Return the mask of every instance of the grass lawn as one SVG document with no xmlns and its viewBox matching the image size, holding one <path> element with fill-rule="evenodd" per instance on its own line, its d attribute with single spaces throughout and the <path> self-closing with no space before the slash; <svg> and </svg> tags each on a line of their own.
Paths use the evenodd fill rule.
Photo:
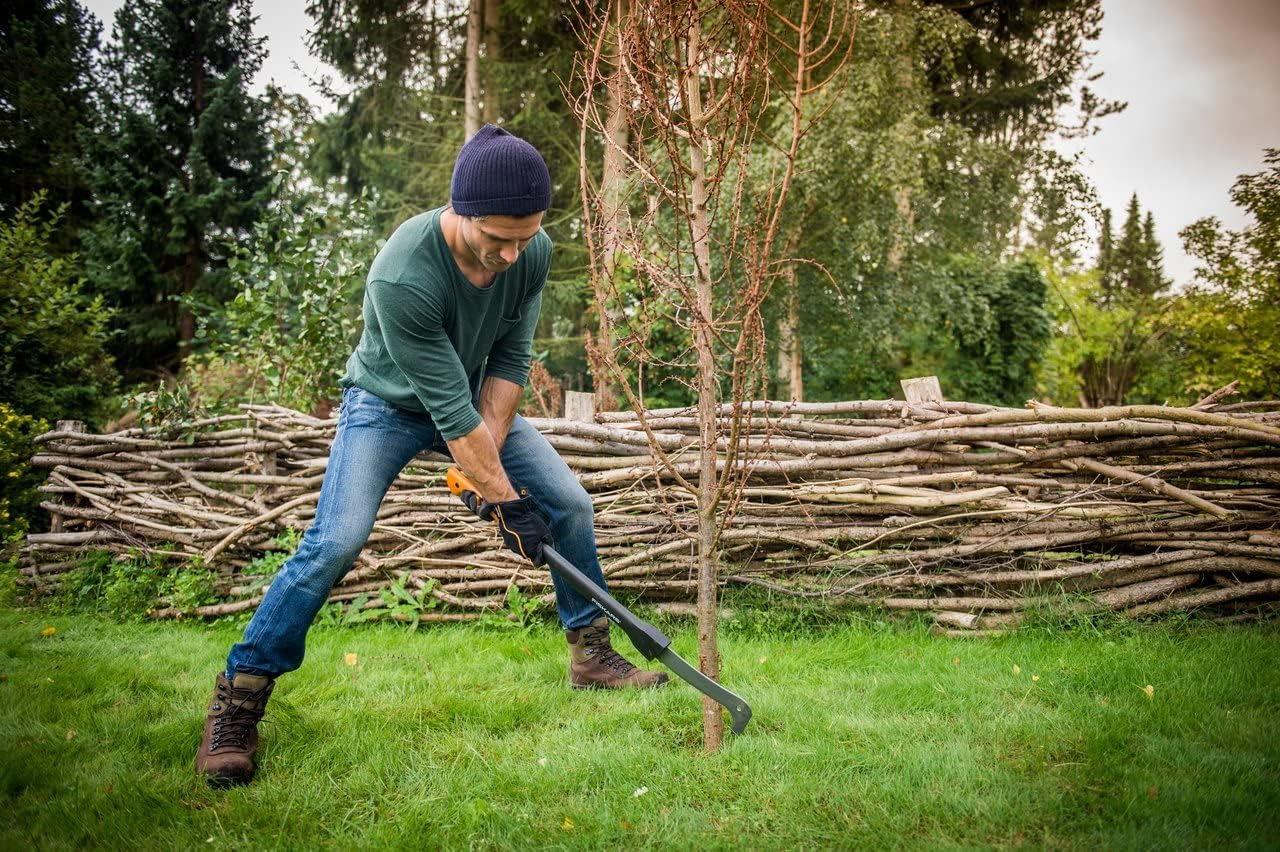
<svg viewBox="0 0 1280 852">
<path fill-rule="evenodd" d="M 722 642 L 727 684 L 750 701 L 756 715 L 746 734 L 713 756 L 702 754 L 699 695 L 681 682 L 650 694 L 583 694 L 566 687 L 564 639 L 549 623 L 523 630 L 481 626 L 316 628 L 303 669 L 281 680 L 268 710 L 258 780 L 247 788 L 216 792 L 197 779 L 191 766 L 215 672 L 239 632 L 235 624 L 115 624 L 95 617 L 0 609 L 0 848 L 370 847 L 593 848 L 1036 847 L 1276 848 L 1280 840 L 1280 628 L 1183 625 L 1067 631 L 1027 630 L 997 640 L 938 639 L 918 627 L 849 622 L 815 630 L 755 633 L 728 625 Z M 686 659 L 697 659 L 688 622 L 666 625 Z"/>
</svg>

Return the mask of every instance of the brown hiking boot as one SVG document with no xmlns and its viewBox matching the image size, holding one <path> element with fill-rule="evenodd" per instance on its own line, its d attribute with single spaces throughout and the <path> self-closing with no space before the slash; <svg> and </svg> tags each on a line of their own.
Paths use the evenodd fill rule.
<svg viewBox="0 0 1280 852">
<path fill-rule="evenodd" d="M 208 710 L 203 737 L 195 762 L 197 772 L 205 776 L 212 786 L 223 787 L 250 783 L 255 771 L 254 757 L 258 744 L 257 726 L 264 713 L 267 701 L 274 686 L 274 679 L 240 672 L 236 674 L 233 683 L 222 673 L 218 674 L 214 694 Z"/>
<path fill-rule="evenodd" d="M 590 689 L 651 688 L 661 686 L 668 681 L 667 673 L 646 671 L 637 668 L 620 655 L 610 644 L 608 618 L 600 617 L 586 627 L 576 630 L 566 630 L 566 637 L 571 651 L 570 684 L 575 689 Z"/>
</svg>

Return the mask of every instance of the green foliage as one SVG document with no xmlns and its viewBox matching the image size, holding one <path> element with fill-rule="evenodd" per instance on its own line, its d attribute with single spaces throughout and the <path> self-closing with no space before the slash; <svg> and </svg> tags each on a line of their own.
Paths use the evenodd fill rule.
<svg viewBox="0 0 1280 852">
<path fill-rule="evenodd" d="M 121 366 L 131 375 L 177 366 L 181 342 L 189 341 L 195 325 L 179 297 L 217 306 L 229 295 L 224 269 L 229 246 L 246 233 L 261 213 L 270 176 L 265 102 L 247 89 L 265 54 L 263 39 L 252 35 L 253 12 L 248 0 L 128 0 L 116 13 L 113 39 L 105 53 L 101 92 L 102 123 L 94 152 L 94 181 L 100 220 L 88 240 L 91 278 L 118 311 L 115 327 L 122 332 L 116 351 Z"/>
<path fill-rule="evenodd" d="M 401 574 L 389 588 L 380 590 L 379 595 L 386 608 L 385 615 L 393 619 L 408 622 L 410 629 L 415 631 L 419 627 L 422 614 L 438 605 L 438 599 L 431 594 L 438 582 L 433 579 L 426 580 L 418 591 L 410 591 L 406 586 L 408 574 Z"/>
<path fill-rule="evenodd" d="M 216 600 L 216 575 L 197 561 L 181 560 L 170 561 L 163 553 L 137 554 L 127 558 L 113 558 L 110 553 L 98 552 L 83 557 L 80 566 L 67 573 L 52 607 L 65 612 L 98 613 L 122 622 L 143 621 L 156 608 L 171 607 L 186 613 Z"/>
<path fill-rule="evenodd" d="M 63 211 L 42 217 L 43 193 L 39 193 L 6 221 L 0 222 L 0 401 L 23 413 L 43 420 L 72 419 L 96 422 L 105 398 L 113 390 L 117 375 L 106 352 L 107 328 L 111 315 L 100 296 L 89 297 L 75 255 L 60 254 L 54 249 L 55 234 Z"/>
<path fill-rule="evenodd" d="M 238 402 L 271 402 L 309 412 L 332 398 L 360 329 L 360 296 L 368 266 L 377 248 L 368 229 L 368 210 L 362 199 L 351 200 L 301 188 L 282 172 L 275 182 L 275 201 L 254 230 L 252 240 L 232 258 L 228 271 L 238 292 L 222 311 L 202 317 L 195 336 L 206 348 L 189 359 L 184 377 L 209 410 L 233 409 Z"/>
<path fill-rule="evenodd" d="M 516 584 L 513 583 L 506 588 L 505 601 L 509 618 L 500 622 L 505 625 L 514 623 L 527 628 L 533 623 L 537 616 L 544 608 L 539 596 L 527 596 L 521 592 Z"/>
<path fill-rule="evenodd" d="M 1249 214 L 1253 224 L 1237 231 L 1229 230 L 1216 218 L 1201 219 L 1179 232 L 1187 252 L 1198 261 L 1196 285 L 1180 300 L 1170 319 L 1174 340 L 1171 347 L 1184 374 L 1188 396 L 1202 396 L 1236 379 L 1245 398 L 1280 399 L 1280 188 L 1280 149 L 1267 149 L 1264 158 L 1267 170 L 1238 177 L 1231 193 L 1232 200 Z"/>
<path fill-rule="evenodd" d="M 0 140 L 0 216 L 12 216 L 38 192 L 44 192 L 49 206 L 67 211 L 57 222 L 56 246 L 59 252 L 66 250 L 90 216 L 88 175 L 86 171 L 83 138 L 94 124 L 91 98 L 93 53 L 97 48 L 101 26 L 78 0 L 11 0 L 0 15 Z"/>
<path fill-rule="evenodd" d="M 271 578 L 295 552 L 301 540 L 301 535 L 296 529 L 288 528 L 273 540 L 274 549 L 269 551 L 251 561 L 243 570 L 245 574 L 261 576 Z"/>
<path fill-rule="evenodd" d="M 18 601 L 18 583 L 19 573 L 17 549 L 18 539 L 12 540 L 13 547 L 7 547 L 5 542 L 0 542 L 0 609 L 9 608 L 15 605 Z"/>
<path fill-rule="evenodd" d="M 1046 281 L 1033 262 L 1026 260 L 993 268 L 976 257 L 956 257 L 946 266 L 942 300 L 934 322 L 926 323 L 909 372 L 916 374 L 937 374 L 948 394 L 956 398 L 1018 407 L 1034 394 L 1036 374 L 1051 331 L 1046 310 Z M 930 357 L 936 360 L 933 364 L 923 360 Z"/>
<path fill-rule="evenodd" d="M 0 553 L 7 542 L 25 535 L 29 530 L 42 528 L 44 518 L 39 506 L 42 497 L 36 489 L 45 477 L 33 471 L 30 462 L 37 449 L 33 439 L 49 429 L 46 422 L 17 412 L 7 404 L 0 402 Z"/>
<path fill-rule="evenodd" d="M 1088 64 L 1088 42 L 1097 36 L 1098 3 L 1092 0 L 1037 5 L 1011 2 L 960 6 L 951 3 L 879 4 L 860 17 L 854 56 L 822 120 L 804 146 L 791 225 L 798 231 L 799 283 L 807 398 L 874 398 L 894 395 L 903 374 L 943 373 L 948 393 L 984 401 L 1022 402 L 1046 338 L 1038 277 L 1027 269 L 1021 285 L 1010 279 L 1009 258 L 1029 242 L 1069 256 L 1083 232 L 1079 210 L 1091 193 L 1075 162 L 1053 154 L 1048 140 L 1071 130 L 1063 107 L 1077 100 L 1079 125 L 1115 107 L 1086 95 L 1075 72 Z M 982 336 L 1013 332 L 1016 342 Z"/>
<path fill-rule="evenodd" d="M 1095 269 L 1081 271 L 1043 257 L 1044 273 L 1051 286 L 1051 315 L 1055 334 L 1039 382 L 1041 393 L 1061 405 L 1077 404 L 1092 407 L 1139 401 L 1162 402 L 1169 398 L 1159 391 L 1168 387 L 1169 381 L 1156 378 L 1169 367 L 1164 339 L 1170 329 L 1166 316 L 1177 301 L 1177 296 L 1164 292 L 1169 283 L 1163 272 L 1161 248 L 1154 235 L 1154 222 L 1149 212 L 1144 218 L 1136 196 L 1132 198 L 1118 240 L 1112 230 L 1110 210 L 1103 210 L 1098 260 Z"/>
<path fill-rule="evenodd" d="M 985 136 L 1005 136 L 1016 145 L 1033 146 L 1055 133 L 1086 133 L 1097 119 L 1124 109 L 1124 104 L 1102 100 L 1085 85 L 1077 87 L 1079 79 L 1087 77 L 1091 53 L 1086 46 L 1101 36 L 1102 0 L 993 0 L 989 2 L 957 4 L 949 0 L 924 0 L 926 5 L 942 8 L 960 17 L 969 29 L 958 50 L 930 64 L 929 73 L 935 112 L 961 122 Z"/>
</svg>

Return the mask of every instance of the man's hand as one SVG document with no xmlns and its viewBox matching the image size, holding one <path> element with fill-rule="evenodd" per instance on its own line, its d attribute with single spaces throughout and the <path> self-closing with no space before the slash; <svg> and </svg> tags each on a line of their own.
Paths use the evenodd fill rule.
<svg viewBox="0 0 1280 852">
<path fill-rule="evenodd" d="M 538 566 L 544 564 L 543 545 L 551 542 L 551 532 L 535 508 L 532 500 L 525 491 L 519 498 L 491 502 L 484 499 L 473 481 L 457 467 L 451 467 L 446 473 L 446 481 L 449 488 L 473 513 L 485 520 L 493 520 L 497 522 L 506 547 L 518 555 L 523 556 Z"/>
<path fill-rule="evenodd" d="M 508 549 L 528 559 L 536 566 L 544 565 L 543 545 L 551 542 L 551 532 L 533 505 L 532 498 L 525 496 L 518 499 L 483 505 L 482 510 L 487 509 L 488 513 L 480 516 L 496 519 L 505 545 Z"/>
<path fill-rule="evenodd" d="M 545 562 L 542 551 L 543 545 L 551 542 L 551 532 L 533 505 L 532 498 L 525 496 L 517 499 L 492 503 L 485 501 L 474 491 L 466 490 L 459 494 L 460 499 L 476 515 L 485 520 L 496 520 L 506 548 L 540 566 Z"/>
</svg>

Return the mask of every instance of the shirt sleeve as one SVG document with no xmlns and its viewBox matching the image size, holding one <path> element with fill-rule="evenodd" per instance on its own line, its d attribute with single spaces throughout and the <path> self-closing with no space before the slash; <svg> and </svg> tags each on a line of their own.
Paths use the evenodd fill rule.
<svg viewBox="0 0 1280 852">
<path fill-rule="evenodd" d="M 389 357 L 407 378 L 411 388 L 433 420 L 442 437 L 449 440 L 468 434 L 482 422 L 482 417 L 472 403 L 470 386 L 463 366 L 443 327 L 445 307 L 438 294 L 423 286 L 373 280 L 367 283 L 366 291 L 378 320 Z"/>
<path fill-rule="evenodd" d="M 534 294 L 523 302 L 520 307 L 521 315 L 519 320 L 494 343 L 487 362 L 485 374 L 495 376 L 522 386 L 526 384 L 531 363 L 532 343 L 540 312 L 542 291 L 540 287 Z"/>
</svg>

